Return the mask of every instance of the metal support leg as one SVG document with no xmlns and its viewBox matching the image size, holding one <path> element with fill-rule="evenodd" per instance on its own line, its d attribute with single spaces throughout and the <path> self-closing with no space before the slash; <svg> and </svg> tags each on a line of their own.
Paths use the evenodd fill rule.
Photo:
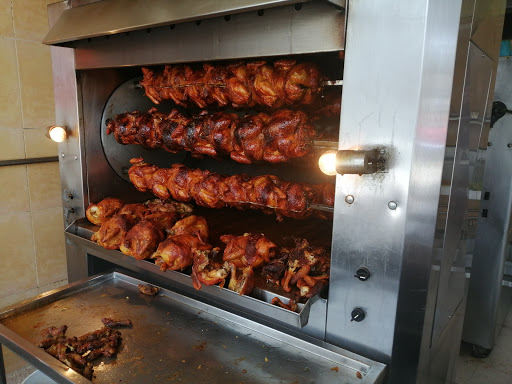
<svg viewBox="0 0 512 384">
<path fill-rule="evenodd" d="M 7 384 L 6 373 L 4 361 L 3 356 L 2 348 L 2 344 L 0 344 L 0 384 Z"/>
</svg>

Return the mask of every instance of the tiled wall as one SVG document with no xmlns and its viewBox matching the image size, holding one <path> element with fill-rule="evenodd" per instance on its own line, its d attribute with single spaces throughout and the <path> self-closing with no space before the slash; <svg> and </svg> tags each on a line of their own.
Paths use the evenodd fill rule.
<svg viewBox="0 0 512 384">
<path fill-rule="evenodd" d="M 0 308 L 65 284 L 67 280 L 58 162 L 21 166 L 0 166 Z M 45 127 L 55 123 L 53 88 L 50 48 L 40 43 L 48 31 L 47 4 L 56 0 L 0 0 L 0 160 L 53 156 L 57 156 L 57 145 L 44 136 Z"/>
</svg>

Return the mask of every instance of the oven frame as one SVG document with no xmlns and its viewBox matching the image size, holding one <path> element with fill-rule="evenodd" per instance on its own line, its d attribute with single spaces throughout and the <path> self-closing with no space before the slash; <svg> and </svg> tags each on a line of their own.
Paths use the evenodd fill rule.
<svg viewBox="0 0 512 384">
<path fill-rule="evenodd" d="M 68 126 L 69 140 L 59 144 L 59 152 L 64 213 L 66 226 L 84 215 L 86 206 L 99 195 L 90 179 L 111 180 L 110 192 L 122 187 L 124 182 L 113 177 L 95 155 L 102 149 L 87 147 L 86 109 L 102 107 L 100 100 L 88 100 L 80 73 L 91 69 L 108 71 L 112 67 L 322 52 L 346 49 L 339 149 L 363 149 L 384 148 L 389 159 L 386 172 L 370 175 L 337 175 L 330 290 L 324 317 L 325 341 L 391 366 L 388 382 L 430 382 L 453 378 L 464 313 L 464 242 L 461 238 L 467 209 L 471 171 L 488 134 L 489 101 L 492 97 L 496 64 L 496 42 L 502 1 L 458 0 L 447 3 L 443 0 L 421 1 L 395 0 L 392 6 L 383 6 L 379 0 L 348 2 L 346 14 L 325 1 L 304 2 L 303 11 L 292 14 L 290 6 L 268 9 L 266 19 L 243 13 L 235 15 L 228 23 L 222 18 L 204 19 L 200 30 L 195 23 L 177 24 L 176 28 L 162 27 L 73 42 L 73 48 L 52 46 L 56 110 L 56 124 Z M 68 237 L 66 241 L 69 281 L 76 281 L 90 275 L 91 255 L 107 259 L 100 252 L 88 250 Z M 70 4 L 62 2 L 48 6 L 51 26 Z M 353 277 L 361 265 L 371 270 L 371 278 L 364 282 Z M 357 306 L 367 313 L 363 322 L 351 321 L 351 312 Z"/>
</svg>

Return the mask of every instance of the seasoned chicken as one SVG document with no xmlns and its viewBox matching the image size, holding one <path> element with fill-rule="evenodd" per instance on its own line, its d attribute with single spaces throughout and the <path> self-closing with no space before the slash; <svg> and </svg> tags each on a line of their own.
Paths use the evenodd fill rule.
<svg viewBox="0 0 512 384">
<path fill-rule="evenodd" d="M 140 144 L 147 148 L 162 148 L 173 153 L 183 150 L 189 151 L 195 156 L 207 155 L 215 157 L 222 156 L 229 156 L 235 161 L 246 164 L 264 161 L 274 163 L 286 162 L 291 159 L 303 157 L 310 153 L 316 133 L 306 114 L 300 111 L 281 110 L 269 115 L 262 113 L 239 118 L 236 114 L 221 112 L 211 114 L 205 111 L 189 117 L 175 110 L 168 115 L 151 108 L 146 114 L 138 111 L 124 113 L 116 116 L 107 123 L 107 134 L 113 133 L 119 144 Z M 168 176 L 162 169 L 157 175 L 160 179 L 154 178 L 152 189 L 164 185 L 161 181 Z M 162 198 L 168 198 L 166 192 L 162 191 Z"/>
<path fill-rule="evenodd" d="M 121 252 L 125 254 L 133 257 L 139 260 L 149 259 L 155 251 L 160 243 L 165 237 L 165 233 L 163 227 L 156 221 L 147 218 L 139 222 L 132 227 L 128 232 L 120 245 Z"/>
<path fill-rule="evenodd" d="M 254 273 L 253 269 L 259 267 L 264 263 L 268 263 L 275 254 L 277 246 L 262 234 L 249 234 L 247 233 L 242 236 L 228 235 L 224 235 L 219 239 L 226 244 L 223 256 L 223 260 L 228 262 L 231 274 L 228 288 L 242 295 L 250 293 L 254 285 Z"/>
<path fill-rule="evenodd" d="M 135 225 L 137 221 L 133 216 L 126 214 L 117 214 L 102 224 L 99 230 L 92 235 L 91 240 L 96 242 L 101 246 L 107 249 L 117 249 L 121 246 L 128 231 Z"/>
<path fill-rule="evenodd" d="M 201 240 L 208 241 L 209 235 L 209 231 L 208 226 L 206 220 L 202 217 L 191 215 L 179 221 L 173 226 L 169 232 L 170 235 L 176 235 L 187 234 L 196 236 L 200 238 Z"/>
<path fill-rule="evenodd" d="M 196 235 L 184 234 L 170 236 L 159 245 L 155 253 L 151 257 L 151 259 L 155 259 L 155 264 L 159 266 L 162 271 L 169 270 L 181 270 L 193 264 L 193 259 L 195 251 L 203 251 L 211 249 L 211 245 L 204 242 Z"/>
<path fill-rule="evenodd" d="M 199 290 L 202 284 L 211 285 L 220 284 L 221 289 L 222 288 L 229 273 L 229 266 L 221 260 L 223 259 L 217 260 L 220 248 L 215 248 L 211 250 L 196 250 L 194 254 L 191 277 L 195 288 Z"/>
<path fill-rule="evenodd" d="M 86 216 L 88 220 L 92 223 L 96 225 L 100 225 L 115 215 L 124 204 L 122 200 L 115 198 L 106 198 L 95 204 L 90 204 L 86 210 Z"/>
<path fill-rule="evenodd" d="M 274 256 L 277 248 L 275 244 L 262 234 L 253 234 L 245 233 L 243 236 L 227 235 L 220 236 L 220 240 L 226 244 L 223 256 L 223 260 L 231 263 L 237 268 L 251 267 L 256 268 L 260 266 L 264 263 L 268 263 Z"/>
<path fill-rule="evenodd" d="M 188 202 L 193 200 L 198 204 L 206 207 L 217 208 L 228 206 L 240 209 L 259 209 L 266 213 L 276 213 L 279 217 L 284 216 L 296 218 L 301 218 L 309 216 L 315 212 L 308 206 L 312 203 L 322 204 L 334 202 L 334 188 L 282 181 L 275 176 L 265 175 L 251 178 L 244 175 L 238 175 L 227 177 L 208 171 L 188 168 L 181 164 L 175 164 L 169 169 L 160 169 L 155 166 L 145 163 L 141 157 L 130 160 L 132 166 L 129 170 L 129 176 L 131 181 L 137 189 L 144 192 L 150 190 L 157 196 L 161 198 L 168 195 L 179 201 Z M 166 170 L 167 180 L 161 179 L 161 170 Z M 317 193 L 319 189 L 323 193 Z M 158 179 L 157 183 L 154 179 Z"/>
<path fill-rule="evenodd" d="M 223 107 L 229 104 L 237 108 L 252 107 L 256 105 L 263 105 L 273 108 L 277 108 L 287 105 L 308 105 L 319 99 L 321 95 L 321 82 L 324 78 L 316 66 L 310 63 L 297 63 L 293 60 L 279 60 L 270 65 L 264 61 L 242 62 L 227 65 L 217 65 L 205 64 L 201 67 L 193 68 L 187 65 L 166 65 L 163 71 L 157 72 L 148 68 L 142 68 L 143 79 L 140 83 L 145 90 L 145 94 L 156 104 L 165 99 L 171 99 L 179 105 L 186 106 L 191 102 L 202 108 L 213 104 Z"/>
</svg>

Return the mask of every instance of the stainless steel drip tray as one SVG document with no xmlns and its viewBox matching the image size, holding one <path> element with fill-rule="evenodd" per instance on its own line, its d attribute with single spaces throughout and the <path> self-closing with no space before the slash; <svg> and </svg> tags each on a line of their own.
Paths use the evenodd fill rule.
<svg viewBox="0 0 512 384">
<path fill-rule="evenodd" d="M 121 329 L 122 345 L 116 357 L 102 359 L 94 364 L 94 383 L 167 383 L 172 382 L 197 383 L 342 383 L 379 383 L 384 376 L 385 366 L 330 345 L 310 343 L 209 305 L 164 289 L 155 296 L 142 295 L 136 285 L 146 283 L 115 271 L 81 281 L 26 301 L 0 314 L 0 342 L 12 349 L 49 376 L 61 383 L 85 383 L 89 382 L 34 345 L 42 339 L 41 330 L 50 326 L 68 325 L 68 336 L 78 336 L 102 327 L 101 318 L 131 319 L 134 327 Z"/>
<path fill-rule="evenodd" d="M 279 297 L 284 303 L 288 303 L 288 298 L 278 293 L 263 289 L 254 288 L 250 296 L 238 294 L 230 289 L 203 285 L 199 292 L 193 288 L 192 281 L 189 275 L 178 271 L 161 271 L 159 267 L 150 261 L 139 260 L 115 250 L 108 250 L 89 240 L 97 227 L 93 226 L 86 218 L 75 220 L 65 231 L 67 238 L 75 243 L 84 247 L 96 256 L 104 259 L 113 263 L 143 274 L 150 273 L 167 279 L 171 282 L 192 289 L 193 293 L 227 305 L 245 313 L 249 313 L 256 317 L 269 319 L 273 321 L 279 321 L 290 326 L 301 328 L 307 325 L 311 306 L 316 300 L 322 300 L 318 296 L 308 299 L 306 303 L 299 303 L 296 313 L 269 303 L 275 297 Z"/>
</svg>

